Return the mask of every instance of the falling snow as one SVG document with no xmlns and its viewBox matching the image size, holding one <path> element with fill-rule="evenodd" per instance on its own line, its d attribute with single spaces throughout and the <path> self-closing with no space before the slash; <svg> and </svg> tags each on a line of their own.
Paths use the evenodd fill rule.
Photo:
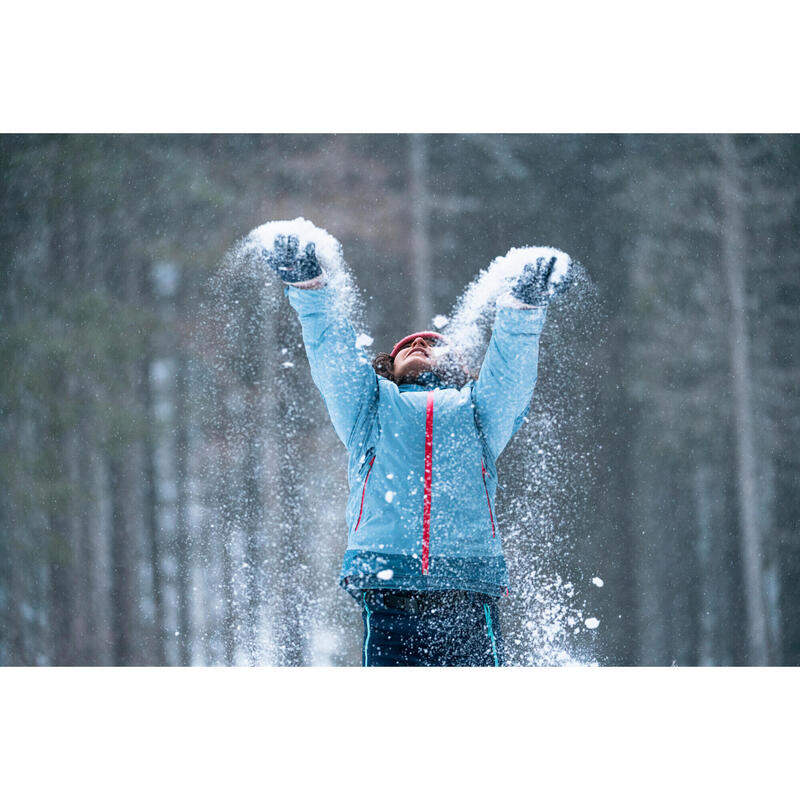
<svg viewBox="0 0 800 800">
<path fill-rule="evenodd" d="M 320 423 L 325 407 L 303 368 L 305 361 L 298 323 L 284 296 L 284 287 L 265 266 L 263 250 L 271 245 L 277 232 L 294 232 L 302 246 L 313 240 L 329 286 L 357 332 L 354 343 L 369 360 L 373 339 L 364 323 L 364 307 L 338 240 L 303 218 L 259 226 L 232 249 L 210 287 L 213 301 L 206 304 L 207 328 L 219 338 L 207 348 L 218 353 L 214 367 L 228 384 L 248 387 L 248 394 L 231 391 L 223 406 L 225 415 L 207 418 L 207 424 L 244 452 L 249 441 L 254 452 L 264 452 L 265 464 L 255 466 L 268 502 L 281 508 L 281 520 L 261 527 L 264 555 L 257 568 L 241 569 L 231 576 L 231 601 L 238 617 L 245 618 L 249 592 L 292 593 L 291 597 L 311 638 L 332 652 L 360 633 L 350 622 L 350 599 L 335 587 L 335 572 L 343 551 L 345 452 L 336 450 L 331 427 Z M 571 549 L 594 469 L 591 451 L 582 438 L 591 428 L 588 405 L 574 402 L 588 387 L 575 384 L 576 365 L 586 360 L 589 337 L 581 326 L 595 315 L 596 298 L 586 272 L 576 266 L 576 284 L 568 294 L 551 302 L 540 351 L 540 378 L 526 424 L 518 432 L 501 461 L 497 519 L 511 578 L 510 594 L 500 605 L 509 665 L 591 665 L 597 663 L 585 631 L 599 626 L 573 582 L 562 575 L 562 560 Z M 449 315 L 437 314 L 431 324 L 450 339 L 442 354 L 457 353 L 477 372 L 491 333 L 496 301 L 505 295 L 526 263 L 537 257 L 556 255 L 558 276 L 564 276 L 567 255 L 551 248 L 514 248 L 481 271 L 455 302 Z M 220 512 L 227 547 L 244 551 L 248 502 L 244 496 L 243 465 L 229 461 L 234 450 L 220 438 L 220 451 L 209 454 L 207 471 L 216 478 L 221 490 Z M 258 629 L 239 628 L 240 648 L 256 663 L 281 663 L 280 638 L 268 625 Z M 314 524 L 330 538 L 308 542 L 296 533 L 313 507 Z M 281 347 L 247 347 L 247 342 L 279 337 Z M 390 580 L 395 573 L 387 568 L 376 573 L 380 580 Z M 385 503 L 395 502 L 396 492 L 386 491 Z M 341 460 L 330 459 L 333 452 L 341 452 Z M 209 572 L 216 570 L 217 561 L 209 562 Z M 287 583 L 285 575 L 301 577 Z"/>
</svg>

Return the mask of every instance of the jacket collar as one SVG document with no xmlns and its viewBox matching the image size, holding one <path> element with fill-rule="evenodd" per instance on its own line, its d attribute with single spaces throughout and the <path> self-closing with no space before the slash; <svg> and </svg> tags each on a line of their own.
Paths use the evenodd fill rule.
<svg viewBox="0 0 800 800">
<path fill-rule="evenodd" d="M 443 380 L 433 372 L 423 372 L 413 380 L 415 382 L 399 384 L 398 388 L 401 392 L 406 391 L 427 391 L 439 388 L 454 388 L 455 384 Z"/>
</svg>

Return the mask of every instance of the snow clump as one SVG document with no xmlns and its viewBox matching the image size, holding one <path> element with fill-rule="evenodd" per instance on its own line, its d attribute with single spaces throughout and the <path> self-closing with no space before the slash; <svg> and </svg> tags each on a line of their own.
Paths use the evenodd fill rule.
<svg viewBox="0 0 800 800">
<path fill-rule="evenodd" d="M 598 619 L 594 617 L 591 617 L 586 619 L 584 623 L 587 628 L 592 629 L 596 629 L 600 624 Z"/>
<path fill-rule="evenodd" d="M 368 347 L 372 345 L 374 340 L 372 337 L 364 333 L 362 333 L 357 336 L 355 343 L 357 347 Z"/>
<path fill-rule="evenodd" d="M 474 359 L 478 359 L 475 351 L 479 349 L 489 324 L 488 318 L 493 315 L 495 302 L 503 295 L 509 292 L 527 264 L 536 262 L 538 258 L 557 259 L 550 282 L 557 284 L 562 281 L 570 270 L 571 258 L 565 253 L 550 246 L 513 247 L 503 256 L 495 258 L 473 281 L 462 295 L 450 316 L 444 332 L 455 348 L 470 355 Z"/>
<path fill-rule="evenodd" d="M 595 586 L 599 587 L 603 587 L 604 583 L 604 581 L 599 577 L 596 576 L 592 578 L 592 582 Z"/>
<path fill-rule="evenodd" d="M 380 571 L 376 573 L 376 577 L 381 580 L 391 580 L 394 574 L 392 569 L 386 569 Z"/>
<path fill-rule="evenodd" d="M 339 308 L 355 327 L 362 327 L 358 321 L 362 313 L 361 302 L 353 279 L 344 258 L 341 243 L 327 231 L 302 217 L 291 220 L 270 221 L 254 229 L 231 251 L 229 260 L 233 266 L 248 264 L 252 272 L 258 271 L 265 284 L 278 287 L 282 290 L 283 284 L 266 264 L 266 252 L 273 248 L 276 236 L 296 236 L 299 244 L 298 252 L 302 253 L 308 243 L 314 242 L 316 256 L 324 272 L 327 284 L 337 295 Z M 361 336 L 371 339 L 366 333 Z M 367 344 L 364 337 L 361 344 Z"/>
<path fill-rule="evenodd" d="M 316 257 L 325 272 L 336 272 L 342 268 L 343 258 L 341 245 L 335 237 L 302 217 L 298 217 L 293 220 L 270 221 L 251 231 L 247 239 L 252 246 L 268 250 L 272 249 L 276 236 L 281 235 L 288 236 L 292 235 L 296 236 L 299 242 L 299 252 L 302 252 L 307 244 L 313 242 L 315 246 Z"/>
</svg>

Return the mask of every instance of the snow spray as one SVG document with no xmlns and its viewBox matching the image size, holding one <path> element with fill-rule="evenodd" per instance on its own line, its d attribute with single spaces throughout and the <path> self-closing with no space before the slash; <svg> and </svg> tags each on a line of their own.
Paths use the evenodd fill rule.
<svg viewBox="0 0 800 800">
<path fill-rule="evenodd" d="M 359 333 L 356 344 L 362 347 L 372 342 L 361 323 L 364 308 L 337 239 L 303 218 L 268 223 L 255 229 L 233 246 L 204 288 L 194 352 L 201 390 L 202 441 L 197 442 L 200 532 L 195 551 L 198 569 L 196 601 L 205 663 L 276 665 L 349 664 L 358 656 L 359 642 L 347 651 L 354 630 L 352 601 L 337 585 L 347 493 L 346 458 L 332 464 L 330 454 L 341 451 L 321 398 L 311 382 L 298 320 L 286 301 L 283 284 L 267 266 L 265 250 L 271 249 L 276 233 L 296 235 L 302 250 L 311 240 L 338 302 Z"/>
<path fill-rule="evenodd" d="M 509 665 L 588 665 L 597 663 L 592 652 L 599 621 L 591 609 L 592 595 L 603 583 L 586 564 L 577 570 L 588 574 L 573 577 L 575 538 L 586 534 L 590 489 L 597 473 L 596 446 L 590 434 L 596 422 L 592 414 L 592 398 L 596 396 L 597 370 L 593 368 L 593 353 L 602 343 L 599 293 L 584 268 L 561 251 L 550 247 L 516 247 L 491 262 L 466 288 L 448 316 L 438 314 L 433 321 L 472 370 L 477 373 L 488 345 L 497 302 L 509 292 L 526 264 L 555 257 L 554 281 L 561 281 L 569 274 L 572 284 L 568 293 L 552 298 L 540 345 L 539 377 L 527 421 L 512 440 L 499 461 L 498 514 L 513 591 L 501 607 Z"/>
<path fill-rule="evenodd" d="M 510 249 L 506 255 L 497 258 L 471 282 L 457 302 L 449 318 L 439 315 L 434 318 L 434 323 L 448 338 L 476 372 L 479 368 L 486 342 L 486 334 L 491 328 L 496 302 L 501 296 L 510 291 L 526 264 L 536 263 L 537 258 L 556 259 L 551 279 L 554 285 L 564 280 L 570 270 L 570 260 L 566 253 L 551 247 L 521 247 Z M 572 270 L 573 274 L 580 270 L 585 278 L 585 271 L 575 265 Z"/>
</svg>

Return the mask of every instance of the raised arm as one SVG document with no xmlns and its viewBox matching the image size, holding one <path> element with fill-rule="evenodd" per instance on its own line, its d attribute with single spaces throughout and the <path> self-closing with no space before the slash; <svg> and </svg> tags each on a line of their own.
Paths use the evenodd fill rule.
<svg viewBox="0 0 800 800">
<path fill-rule="evenodd" d="M 357 335 L 340 306 L 337 293 L 325 284 L 326 279 L 316 255 L 313 242 L 299 252 L 297 237 L 277 236 L 271 250 L 266 252 L 267 265 L 286 283 L 286 294 L 300 321 L 304 343 L 313 379 L 321 393 L 337 435 L 349 449 L 352 436 L 376 399 L 378 390 L 377 377 L 361 347 L 357 343 Z"/>
<path fill-rule="evenodd" d="M 537 376 L 539 341 L 546 317 L 547 304 L 552 297 L 568 288 L 569 282 L 564 275 L 554 276 L 556 258 L 549 259 L 539 258 L 536 263 L 526 264 L 513 289 L 498 299 L 496 316 L 492 336 L 473 393 L 477 419 L 492 458 L 496 459 L 523 422 L 530 404 Z"/>
<path fill-rule="evenodd" d="M 303 289 L 289 286 L 286 291 L 289 301 L 298 314 L 301 324 L 304 343 L 313 379 L 321 393 L 337 435 L 349 449 L 352 435 L 359 421 L 377 399 L 378 388 L 377 377 L 361 347 L 356 344 L 357 334 L 347 319 L 337 307 L 335 292 L 329 288 Z"/>
</svg>

